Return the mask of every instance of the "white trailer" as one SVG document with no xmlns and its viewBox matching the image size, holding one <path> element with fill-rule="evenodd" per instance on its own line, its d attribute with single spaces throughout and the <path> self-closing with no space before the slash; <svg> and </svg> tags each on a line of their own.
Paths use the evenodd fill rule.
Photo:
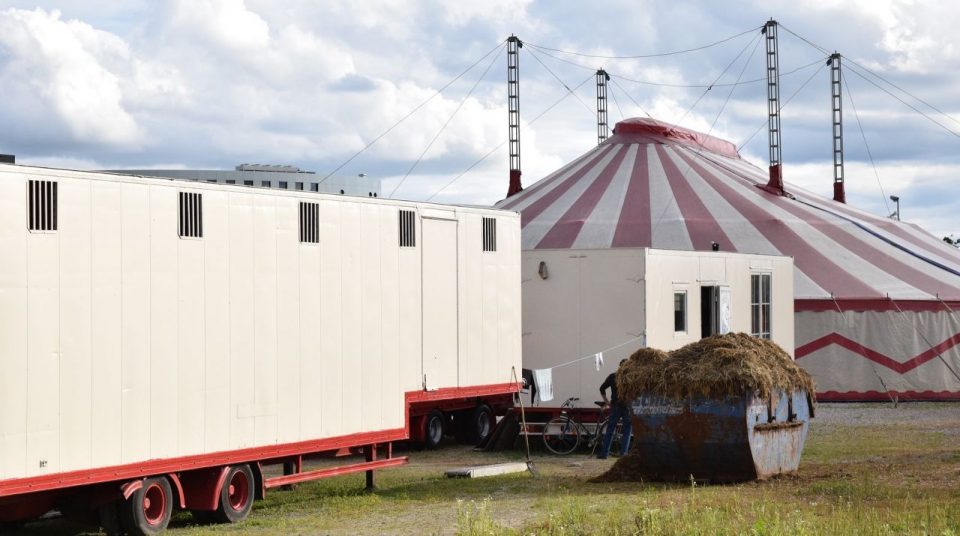
<svg viewBox="0 0 960 536">
<path fill-rule="evenodd" d="M 794 355 L 793 288 L 793 259 L 788 257 L 743 254 L 727 252 L 695 252 L 641 248 L 622 248 L 599 250 L 532 250 L 522 252 L 523 296 L 523 356 L 525 368 L 543 369 L 564 365 L 553 369 L 554 400 L 541 405 L 550 407 L 532 413 L 548 415 L 568 397 L 579 397 L 578 407 L 591 407 L 599 397 L 598 386 L 618 367 L 619 361 L 644 345 L 665 350 L 675 349 L 715 333 L 744 332 L 769 338 Z M 593 358 L 570 362 L 608 349 L 599 371 Z"/>
<path fill-rule="evenodd" d="M 404 463 L 390 449 L 391 442 L 411 438 L 434 445 L 445 431 L 456 430 L 460 439 L 477 439 L 511 403 L 516 388 L 511 369 L 521 367 L 519 218 L 515 212 L 10 165 L 0 165 L 0 522 L 28 519 L 52 509 L 99 509 L 107 526 L 118 518 L 128 534 L 151 534 L 164 529 L 174 505 L 225 521 L 242 519 L 266 489 L 335 474 L 371 470 Z M 364 452 L 366 462 L 301 473 L 303 456 L 352 452 Z M 264 465 L 284 463 L 286 476 L 264 477 Z"/>
</svg>

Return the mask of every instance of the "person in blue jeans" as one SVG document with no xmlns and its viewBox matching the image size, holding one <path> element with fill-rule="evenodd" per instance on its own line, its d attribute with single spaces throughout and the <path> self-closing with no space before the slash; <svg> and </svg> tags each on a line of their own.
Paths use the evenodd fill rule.
<svg viewBox="0 0 960 536">
<path fill-rule="evenodd" d="M 610 406 L 611 410 L 609 421 L 598 458 L 603 460 L 608 457 L 614 433 L 618 422 L 622 420 L 622 436 L 620 450 L 620 455 L 624 456 L 629 450 L 632 433 L 630 409 L 626 403 L 618 399 L 616 380 L 616 372 L 610 374 L 600 386 L 600 392 L 604 403 Z M 608 400 L 606 392 L 607 388 L 612 392 Z M 623 359 L 620 363 L 621 366 L 627 359 Z"/>
</svg>

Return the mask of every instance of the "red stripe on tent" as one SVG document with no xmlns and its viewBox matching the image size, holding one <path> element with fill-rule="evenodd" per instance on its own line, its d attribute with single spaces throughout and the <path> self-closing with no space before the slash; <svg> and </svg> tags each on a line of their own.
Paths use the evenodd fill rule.
<svg viewBox="0 0 960 536">
<path fill-rule="evenodd" d="M 754 225 L 758 231 L 782 253 L 794 256 L 796 267 L 822 288 L 841 290 L 845 293 L 860 296 L 877 296 L 882 294 L 847 272 L 816 249 L 784 222 L 750 200 L 685 154 L 680 153 L 681 158 L 685 161 L 740 214 Z M 767 194 L 765 198 L 776 197 Z"/>
<path fill-rule="evenodd" d="M 648 155 L 646 146 L 639 145 L 632 172 L 624 198 L 619 220 L 611 243 L 611 247 L 651 247 L 652 241 Z"/>
<path fill-rule="evenodd" d="M 880 229 L 932 254 L 940 257 L 943 261 L 952 263 L 960 269 L 960 251 L 945 244 L 941 245 L 935 237 L 931 236 L 929 241 L 925 241 L 902 228 L 906 224 L 885 218 L 880 218 L 873 215 L 857 211 L 839 203 L 830 203 L 827 209 L 843 213 L 844 215 Z M 804 200 L 815 204 L 822 205 L 824 200 L 805 194 Z"/>
<path fill-rule="evenodd" d="M 686 226 L 694 249 L 701 250 L 710 250 L 713 241 L 717 242 L 723 251 L 736 251 L 731 241 L 684 176 L 684 172 L 680 170 L 666 152 L 663 145 L 657 144 L 655 149 Z"/>
<path fill-rule="evenodd" d="M 611 150 L 609 145 L 602 150 L 597 152 L 595 156 L 586 164 L 549 192 L 545 194 L 539 199 L 521 211 L 521 227 L 523 228 L 551 205 L 565 193 L 594 167 Z M 623 147 L 617 146 L 617 150 Z"/>
<path fill-rule="evenodd" d="M 817 393 L 817 402 L 888 402 L 891 397 L 903 401 L 960 401 L 960 392 L 942 391 L 898 391 L 880 392 L 876 391 L 854 392 L 847 392 L 827 391 Z"/>
<path fill-rule="evenodd" d="M 873 246 L 814 213 L 807 211 L 790 201 L 782 197 L 778 197 L 774 202 L 798 218 L 804 219 L 835 242 L 846 248 L 864 260 L 913 287 L 934 296 L 950 291 L 953 296 L 960 295 L 960 289 L 921 271 L 901 261 L 889 254 Z M 863 232 L 866 237 L 871 236 Z"/>
<path fill-rule="evenodd" d="M 590 158 L 591 151 L 587 153 L 563 166 L 558 170 L 532 184 L 517 194 L 501 201 L 497 208 L 507 210 L 511 209 L 519 204 L 525 199 L 556 180 L 585 160 Z M 596 149 L 601 150 L 605 148 Z"/>
<path fill-rule="evenodd" d="M 586 219 L 590 216 L 622 164 L 628 151 L 625 149 L 618 152 L 597 178 L 556 223 L 537 245 L 536 248 L 568 248 L 572 246 L 578 235 Z"/>
<path fill-rule="evenodd" d="M 904 374 L 920 366 L 960 343 L 960 333 L 956 334 L 913 358 L 901 363 L 877 351 L 871 349 L 838 333 L 834 332 L 796 348 L 795 353 L 798 360 L 831 345 L 837 345 L 900 374 Z"/>
<path fill-rule="evenodd" d="M 846 231 L 836 222 L 829 221 L 818 211 L 808 209 L 785 197 L 779 196 L 772 196 L 771 202 L 803 221 L 813 226 L 823 234 L 858 256 L 862 259 L 894 277 L 933 296 L 943 293 L 948 289 L 960 295 L 960 289 L 921 271 L 903 262 Z M 870 237 L 870 235 L 861 231 L 864 236 Z"/>
<path fill-rule="evenodd" d="M 794 307 L 795 312 L 863 312 L 867 311 L 876 312 L 897 312 L 901 310 L 907 312 L 945 312 L 949 314 L 955 311 L 960 312 L 960 301 L 950 301 L 944 302 L 929 300 L 898 300 L 894 301 L 890 299 L 839 299 L 835 301 L 831 299 L 796 299 Z"/>
<path fill-rule="evenodd" d="M 925 241 L 907 232 L 902 226 L 909 224 L 878 217 L 868 213 L 855 210 L 847 204 L 831 202 L 797 188 L 788 188 L 799 199 L 841 213 L 850 218 L 865 224 L 874 226 L 899 237 L 916 246 L 936 255 L 946 262 L 952 262 L 960 269 L 960 251 L 941 244 L 936 238 L 931 236 L 929 241 Z M 701 155 L 716 165 L 725 169 L 747 184 L 758 184 L 757 178 L 761 183 L 767 181 L 763 170 L 746 169 L 707 155 Z M 751 172 L 755 172 L 757 177 L 748 176 Z M 925 233 L 924 229 L 916 228 Z"/>
</svg>

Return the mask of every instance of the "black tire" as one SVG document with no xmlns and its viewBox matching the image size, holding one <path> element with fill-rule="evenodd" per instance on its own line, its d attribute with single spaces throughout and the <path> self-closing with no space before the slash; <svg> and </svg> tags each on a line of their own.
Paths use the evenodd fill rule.
<svg viewBox="0 0 960 536">
<path fill-rule="evenodd" d="M 569 454 L 575 450 L 578 446 L 580 441 L 579 432 L 579 428 L 575 422 L 566 416 L 560 416 L 552 419 L 545 424 L 543 430 L 543 442 L 547 449 L 554 454 L 563 455 Z"/>
<path fill-rule="evenodd" d="M 211 514 L 214 521 L 221 523 L 236 523 L 245 520 L 251 511 L 255 496 L 255 478 L 249 465 L 230 466 L 227 472 L 220 494 L 218 508 Z"/>
<path fill-rule="evenodd" d="M 476 445 L 485 439 L 492 431 L 495 423 L 494 416 L 492 409 L 485 404 L 480 404 L 470 412 L 470 417 L 466 427 L 466 438 L 469 444 Z"/>
<path fill-rule="evenodd" d="M 622 442 L 622 423 L 618 422 L 613 435 L 609 452 L 609 454 L 613 454 L 618 455 L 620 451 Z M 600 452 L 606 434 L 607 428 L 610 424 L 610 419 L 606 418 L 599 426 L 594 448 L 596 453 Z"/>
<path fill-rule="evenodd" d="M 171 519 L 174 500 L 171 487 L 169 481 L 163 477 L 144 478 L 142 487 L 135 492 L 120 506 L 121 527 L 128 536 L 151 536 L 162 533 L 167 527 Z"/>
<path fill-rule="evenodd" d="M 424 447 L 428 449 L 434 449 L 438 447 L 443 440 L 444 432 L 444 420 L 443 413 L 438 410 L 432 410 L 425 418 L 424 424 L 425 432 L 423 442 Z"/>
</svg>

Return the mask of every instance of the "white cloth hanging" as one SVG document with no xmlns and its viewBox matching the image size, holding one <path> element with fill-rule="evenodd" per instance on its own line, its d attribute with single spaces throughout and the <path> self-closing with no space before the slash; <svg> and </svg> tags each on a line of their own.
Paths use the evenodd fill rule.
<svg viewBox="0 0 960 536">
<path fill-rule="evenodd" d="M 547 402 L 553 400 L 552 372 L 552 368 L 548 368 L 546 369 L 534 369 L 533 372 L 534 381 L 537 389 L 537 396 L 541 402 Z"/>
<path fill-rule="evenodd" d="M 604 363 L 603 356 L 603 352 L 599 352 L 594 355 L 595 361 L 596 371 L 600 371 L 602 366 Z"/>
</svg>

